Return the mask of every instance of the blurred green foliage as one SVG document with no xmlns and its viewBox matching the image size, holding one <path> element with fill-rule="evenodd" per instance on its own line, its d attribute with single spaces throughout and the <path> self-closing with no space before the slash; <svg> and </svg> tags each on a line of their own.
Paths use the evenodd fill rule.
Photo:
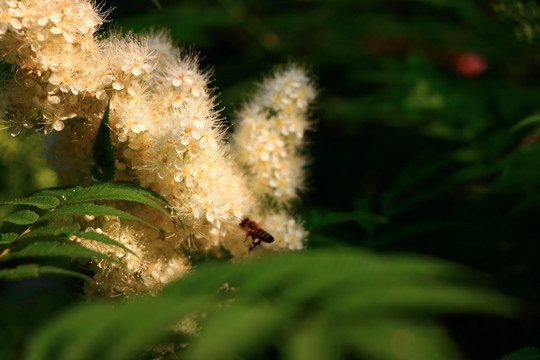
<svg viewBox="0 0 540 360">
<path fill-rule="evenodd" d="M 310 187 L 299 207 L 310 233 L 310 248 L 360 247 L 380 251 L 401 251 L 427 254 L 460 263 L 489 274 L 493 286 L 504 293 L 522 299 L 526 304 L 522 318 L 505 320 L 487 316 L 478 317 L 440 316 L 464 356 L 471 359 L 495 359 L 529 345 L 539 347 L 540 296 L 538 259 L 540 252 L 540 134 L 535 120 L 514 129 L 517 123 L 539 113 L 540 83 L 540 50 L 535 36 L 520 40 L 516 35 L 524 25 L 536 29 L 535 11 L 521 11 L 518 4 L 535 7 L 535 1 L 404 0 L 298 0 L 267 2 L 240 0 L 161 1 L 162 11 L 149 0 L 104 2 L 104 7 L 116 7 L 108 17 L 125 30 L 139 31 L 153 27 L 166 27 L 182 47 L 199 50 L 203 66 L 212 67 L 224 117 L 233 125 L 235 108 L 254 88 L 253 83 L 277 64 L 292 61 L 304 63 L 316 77 L 321 91 L 313 116 L 318 119 L 317 131 L 310 135 L 312 157 Z M 65 295 L 66 280 L 49 279 L 46 286 L 59 292 L 58 298 L 42 292 L 43 282 L 0 288 L 1 299 L 10 298 L 6 309 L 15 311 L 14 299 L 31 308 L 12 328 L 12 342 L 21 348 L 27 330 L 45 322 L 62 307 L 77 300 L 76 294 Z M 10 139 L 4 133 L 0 146 L 14 150 L 3 160 L 2 197 L 11 198 L 37 187 L 52 184 L 53 178 L 36 155 L 39 141 L 33 139 Z M 527 348 L 510 359 L 536 359 L 537 349 Z M 461 63 L 462 55 L 472 55 L 486 67 L 475 70 L 470 60 Z M 37 300 L 48 315 L 40 317 L 34 306 Z M 312 338 L 319 336 L 314 328 Z"/>
<path fill-rule="evenodd" d="M 523 1 L 519 0 L 500 0 L 494 5 L 493 9 L 502 16 L 514 20 L 517 24 L 515 29 L 516 35 L 520 40 L 524 40 L 530 42 L 535 42 L 540 31 L 540 6 L 535 0 L 527 0 Z"/>
<path fill-rule="evenodd" d="M 149 359 L 157 355 L 149 345 L 168 341 L 168 329 L 187 316 L 198 320 L 200 330 L 198 336 L 185 330 L 186 326 L 178 326 L 177 343 L 189 342 L 187 349 L 177 346 L 163 353 L 164 358 L 173 358 L 176 350 L 179 358 L 194 360 L 244 358 L 323 359 L 357 358 L 365 355 L 369 359 L 457 359 L 459 353 L 441 327 L 431 321 L 432 316 L 451 311 L 511 314 L 514 306 L 509 300 L 468 281 L 469 275 L 462 267 L 416 256 L 401 256 L 387 257 L 349 249 L 345 251 L 317 251 L 286 254 L 253 261 L 244 261 L 234 266 L 224 263 L 204 264 L 195 272 L 170 285 L 159 296 L 134 299 L 124 304 L 100 301 L 76 307 L 42 330 L 32 339 L 23 358 L 29 360 L 133 359 L 146 350 Z M 100 324 L 95 325 L 95 319 L 102 319 Z"/>
<path fill-rule="evenodd" d="M 45 158 L 45 154 L 42 142 L 40 136 L 24 137 L 21 136 L 13 138 L 7 131 L 0 131 L 0 175 L 0 201 L 4 201 L 13 198 L 25 195 L 32 191 L 46 187 L 54 186 L 57 181 L 55 172 L 47 167 Z M 9 210 L 7 207 L 0 209 L 0 217 L 5 215 Z"/>
</svg>

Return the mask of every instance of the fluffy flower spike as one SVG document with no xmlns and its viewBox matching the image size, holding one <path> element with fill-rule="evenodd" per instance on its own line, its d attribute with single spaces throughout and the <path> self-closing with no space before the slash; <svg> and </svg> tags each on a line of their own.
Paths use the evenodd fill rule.
<svg viewBox="0 0 540 360">
<path fill-rule="evenodd" d="M 246 103 L 240 111 L 235 132 L 232 137 L 233 153 L 252 179 L 252 190 L 259 199 L 270 198 L 285 206 L 292 200 L 297 197 L 305 182 L 304 133 L 313 126 L 308 117 L 309 104 L 313 102 L 316 94 L 313 84 L 301 66 L 292 65 L 278 71 L 264 81 L 260 87 L 259 91 L 252 100 Z"/>
</svg>

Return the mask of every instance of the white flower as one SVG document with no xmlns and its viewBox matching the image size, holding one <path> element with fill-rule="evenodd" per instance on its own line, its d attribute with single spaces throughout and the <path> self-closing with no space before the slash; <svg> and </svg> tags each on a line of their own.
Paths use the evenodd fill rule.
<svg viewBox="0 0 540 360">
<path fill-rule="evenodd" d="M 6 10 L 0 10 L 0 35 L 2 35 L 6 33 L 10 26 L 14 29 L 18 30 L 22 29 L 22 24 L 19 19 L 15 16 L 13 14 L 17 12 L 17 10 L 12 8 L 10 8 Z"/>
<path fill-rule="evenodd" d="M 128 58 L 124 60 L 124 64 L 121 66 L 121 70 L 127 73 L 131 73 L 132 75 L 137 77 L 149 72 L 153 69 L 153 64 L 149 63 L 146 59 L 141 56 L 137 56 L 133 58 Z"/>
<path fill-rule="evenodd" d="M 68 25 L 63 23 L 58 23 L 60 24 L 56 24 L 56 26 L 51 27 L 50 32 L 55 35 L 63 35 L 64 38 L 66 42 L 70 43 L 74 43 L 75 41 L 74 37 L 69 26 Z"/>
<path fill-rule="evenodd" d="M 273 243 L 263 245 L 266 249 L 273 250 L 299 250 L 303 248 L 306 239 L 308 235 L 307 231 L 289 215 L 284 211 L 280 211 L 278 212 L 267 215 L 261 223 L 265 230 L 272 234 L 275 240 Z"/>
</svg>

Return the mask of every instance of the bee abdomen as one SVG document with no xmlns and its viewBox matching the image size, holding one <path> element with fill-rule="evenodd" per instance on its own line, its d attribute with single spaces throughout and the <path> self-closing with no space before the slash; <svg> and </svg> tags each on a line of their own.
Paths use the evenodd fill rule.
<svg viewBox="0 0 540 360">
<path fill-rule="evenodd" d="M 272 243 L 274 241 L 274 237 L 264 230 L 262 229 L 257 229 L 254 233 L 254 237 L 259 239 L 263 241 L 268 243 Z"/>
</svg>

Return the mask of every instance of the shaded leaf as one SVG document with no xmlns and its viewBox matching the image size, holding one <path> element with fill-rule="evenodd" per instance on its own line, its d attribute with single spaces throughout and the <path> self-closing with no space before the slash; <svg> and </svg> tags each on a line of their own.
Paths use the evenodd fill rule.
<svg viewBox="0 0 540 360">
<path fill-rule="evenodd" d="M 151 0 L 154 4 L 159 10 L 162 10 L 162 6 L 159 1 L 160 0 Z"/>
<path fill-rule="evenodd" d="M 516 351 L 501 358 L 498 360 L 536 360 L 540 359 L 540 352 L 538 348 L 536 347 L 529 346 Z"/>
<path fill-rule="evenodd" d="M 532 125 L 540 125 L 540 114 L 536 114 L 529 116 L 519 122 L 514 126 L 511 129 L 512 133 L 513 132 Z"/>
<path fill-rule="evenodd" d="M 111 140 L 109 122 L 110 100 L 109 100 L 100 124 L 93 147 L 93 155 L 95 163 L 92 169 L 92 179 L 98 182 L 106 182 L 114 179 L 116 169 L 115 164 L 115 158 Z"/>
<path fill-rule="evenodd" d="M 540 181 L 540 170 L 537 165 L 540 160 L 540 143 L 535 143 L 532 146 L 520 149 L 510 154 L 500 162 L 504 168 L 500 177 L 496 180 L 495 185 L 493 190 L 502 191 L 521 189 L 525 186 L 536 186 Z"/>
<path fill-rule="evenodd" d="M 57 359 L 55 351 L 59 344 L 66 343 L 74 341 L 81 328 L 80 324 L 94 324 L 94 326 L 89 326 L 84 330 L 91 333 L 95 328 L 99 329 L 101 324 L 108 324 L 110 317 L 101 317 L 104 313 L 111 312 L 111 308 L 115 305 L 104 303 L 89 304 L 83 308 L 74 308 L 64 314 L 53 322 L 48 324 L 38 335 L 33 337 L 31 341 L 25 350 L 24 359 L 31 359 L 35 360 L 42 359 Z M 90 352 L 86 351 L 85 356 L 89 356 Z M 94 321 L 99 318 L 101 321 Z M 87 350 L 84 347 L 80 350 Z M 79 359 L 85 359 L 84 356 Z M 94 344 L 99 345 L 96 341 Z"/>
<path fill-rule="evenodd" d="M 24 264 L 26 265 L 21 265 L 14 268 L 2 269 L 0 271 L 0 279 L 7 280 L 18 280 L 30 278 L 38 278 L 44 275 L 60 275 L 76 277 L 86 280 L 92 280 L 88 276 L 74 271 L 67 270 L 62 268 L 51 266 L 44 266 L 36 264 Z"/>
<path fill-rule="evenodd" d="M 388 219 L 382 216 L 361 211 L 349 212 L 343 212 L 313 211 L 307 214 L 307 221 L 308 223 L 306 227 L 312 230 L 330 226 L 338 225 L 343 223 L 365 221 L 380 224 L 387 223 Z"/>
</svg>

